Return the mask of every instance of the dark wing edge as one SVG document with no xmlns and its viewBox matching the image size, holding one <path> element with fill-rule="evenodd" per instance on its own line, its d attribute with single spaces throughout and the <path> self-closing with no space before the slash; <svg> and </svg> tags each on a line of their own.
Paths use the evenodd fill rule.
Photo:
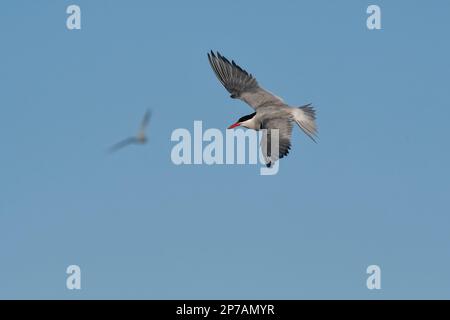
<svg viewBox="0 0 450 320">
<path fill-rule="evenodd" d="M 232 60 L 231 62 L 226 58 L 219 53 L 220 52 L 214 53 L 211 49 L 211 52 L 207 54 L 209 62 L 215 74 L 219 80 L 233 98 L 237 98 L 244 92 L 260 88 L 255 78 L 249 73 L 238 65 Z"/>
<path fill-rule="evenodd" d="M 277 119 L 272 119 L 263 124 L 262 129 L 266 130 L 261 140 L 261 149 L 264 157 L 266 161 L 267 166 L 269 166 L 274 162 L 288 155 L 291 148 L 291 139 L 293 124 L 290 119 L 275 118 Z M 272 130 L 278 130 L 278 135 L 279 139 L 278 144 L 278 153 L 273 154 L 272 149 Z"/>
</svg>

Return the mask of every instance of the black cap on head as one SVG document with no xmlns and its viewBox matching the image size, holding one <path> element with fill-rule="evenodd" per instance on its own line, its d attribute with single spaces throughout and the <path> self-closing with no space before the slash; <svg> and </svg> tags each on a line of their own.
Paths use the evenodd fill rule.
<svg viewBox="0 0 450 320">
<path fill-rule="evenodd" d="M 239 123 L 253 118 L 256 114 L 256 112 L 253 113 L 242 117 L 238 120 Z"/>
</svg>

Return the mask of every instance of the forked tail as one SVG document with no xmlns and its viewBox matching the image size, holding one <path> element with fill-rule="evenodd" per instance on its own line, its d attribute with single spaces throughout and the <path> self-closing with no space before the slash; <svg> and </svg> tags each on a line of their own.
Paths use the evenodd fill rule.
<svg viewBox="0 0 450 320">
<path fill-rule="evenodd" d="M 292 108 L 292 114 L 295 121 L 305 134 L 309 136 L 314 142 L 316 142 L 315 138 L 317 137 L 316 114 L 314 108 L 309 104 L 307 105 L 296 108 Z"/>
</svg>

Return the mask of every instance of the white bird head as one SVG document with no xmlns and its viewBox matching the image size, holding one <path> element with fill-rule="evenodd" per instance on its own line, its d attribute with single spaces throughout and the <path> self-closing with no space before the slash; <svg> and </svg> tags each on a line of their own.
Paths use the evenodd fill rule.
<svg viewBox="0 0 450 320">
<path fill-rule="evenodd" d="M 228 129 L 232 129 L 236 127 L 240 126 L 251 129 L 255 129 L 256 130 L 260 128 L 255 120 L 256 111 L 255 113 L 250 114 L 242 117 L 235 123 L 228 127 Z"/>
</svg>

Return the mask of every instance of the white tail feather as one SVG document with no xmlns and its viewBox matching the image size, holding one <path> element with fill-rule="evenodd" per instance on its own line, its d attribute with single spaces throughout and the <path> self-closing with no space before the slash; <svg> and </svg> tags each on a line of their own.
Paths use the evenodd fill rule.
<svg viewBox="0 0 450 320">
<path fill-rule="evenodd" d="M 315 120 L 316 119 L 315 112 L 314 108 L 309 104 L 298 108 L 292 108 L 292 114 L 295 121 L 305 134 L 309 136 L 314 142 L 317 136 L 317 128 Z"/>
</svg>

